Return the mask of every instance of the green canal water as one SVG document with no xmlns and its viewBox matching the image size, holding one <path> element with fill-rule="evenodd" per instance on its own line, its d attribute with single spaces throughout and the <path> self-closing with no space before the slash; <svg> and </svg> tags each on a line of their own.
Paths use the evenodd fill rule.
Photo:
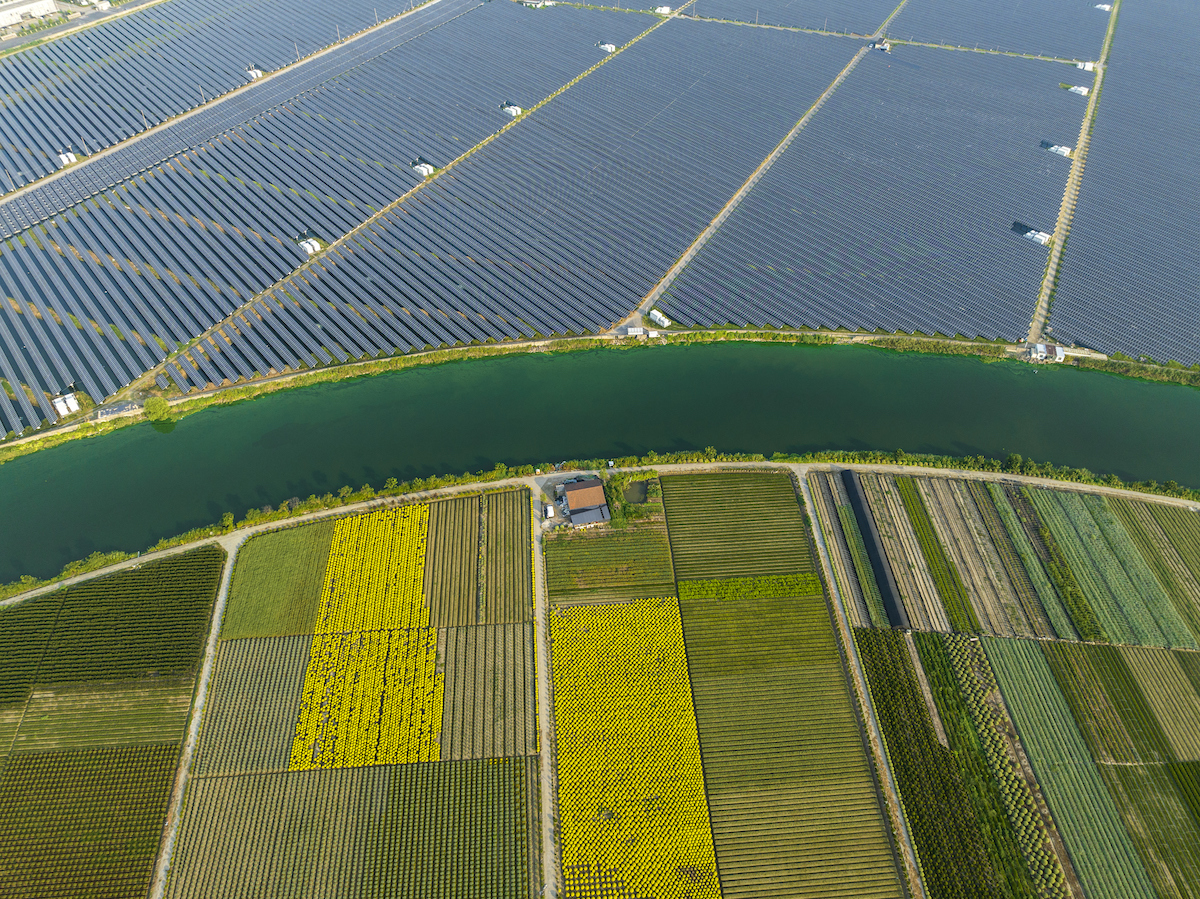
<svg viewBox="0 0 1200 899">
<path fill-rule="evenodd" d="M 1068 369 L 964 358 L 899 354 L 859 347 L 805 347 L 746 343 L 505 357 L 431 366 L 362 379 L 299 389 L 188 416 L 165 434 L 144 423 L 101 438 L 79 441 L 0 465 L 0 583 L 28 573 L 44 577 L 94 550 L 146 548 L 159 538 L 286 498 L 427 475 L 551 461 L 714 447 L 727 452 L 800 452 L 824 449 L 873 449 L 1000 456 L 1011 453 L 1121 476 L 1200 486 L 1200 391 Z"/>
</svg>

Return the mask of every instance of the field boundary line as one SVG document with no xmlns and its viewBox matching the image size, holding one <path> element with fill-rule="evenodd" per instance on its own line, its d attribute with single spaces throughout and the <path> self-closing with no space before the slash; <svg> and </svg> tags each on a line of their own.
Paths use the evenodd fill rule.
<svg viewBox="0 0 1200 899">
<path fill-rule="evenodd" d="M 533 566 L 535 660 L 536 668 L 538 741 L 542 816 L 541 822 L 543 898 L 556 899 L 559 889 L 559 862 L 556 751 L 553 700 L 552 670 L 550 662 L 548 605 L 543 548 L 544 532 L 541 526 L 541 489 L 530 482 L 530 494 Z"/>
<path fill-rule="evenodd" d="M 1043 341 L 1043 333 L 1047 323 L 1066 241 L 1070 231 L 1098 106 L 1122 0 L 1114 0 L 1109 25 L 1098 61 L 1095 66 L 1095 76 L 1076 146 L 1072 154 L 1072 163 L 1056 223 L 1051 250 L 1026 341 L 1027 345 Z"/>
<path fill-rule="evenodd" d="M 804 463 L 785 464 L 799 483 L 821 567 L 828 582 L 839 633 L 843 644 L 853 679 L 853 686 L 860 706 L 877 772 L 882 775 L 878 779 L 883 790 L 893 831 L 898 840 L 906 880 L 912 899 L 927 899 L 920 868 L 889 759 L 885 750 L 880 728 L 871 699 L 860 657 L 847 619 L 842 597 L 835 578 L 819 521 L 811 521 L 816 512 L 806 475 L 812 466 Z"/>
<path fill-rule="evenodd" d="M 204 659 L 198 678 L 188 729 L 179 762 L 168 813 L 149 893 L 149 899 L 164 899 L 170 865 L 182 816 L 184 795 L 190 776 L 190 768 L 199 736 L 218 646 L 220 629 L 239 548 L 250 535 L 234 532 L 217 541 L 226 552 L 225 568 L 213 612 Z"/>
<path fill-rule="evenodd" d="M 1062 64 L 1075 65 L 1083 60 L 1024 53 L 1017 51 L 1008 51 L 952 44 L 944 44 L 896 38 L 888 41 L 894 46 L 911 46 L 962 52 L 969 52 L 1018 58 L 1038 60 Z"/>
<path fill-rule="evenodd" d="M 312 270 L 342 247 L 398 208 L 411 197 L 431 185 L 477 152 L 521 123 L 576 84 L 679 14 L 688 4 L 675 13 L 661 18 L 649 27 L 535 104 L 522 112 L 439 169 L 317 252 L 310 256 L 298 266 L 236 307 L 223 318 L 192 338 L 184 347 L 168 354 L 164 360 L 136 377 L 128 386 L 118 391 L 113 398 L 131 395 L 133 391 L 167 369 L 174 359 L 187 354 L 207 340 L 214 337 L 221 328 L 236 324 L 236 319 L 253 310 L 257 303 L 268 300 L 276 291 L 282 291 L 295 303 L 287 289 L 303 274 Z"/>
<path fill-rule="evenodd" d="M 720 210 L 709 225 L 694 240 L 681 256 L 631 313 L 615 324 L 609 333 L 629 324 L 650 311 L 683 270 L 724 223 L 729 216 L 741 203 L 762 177 L 785 151 L 817 112 L 868 52 L 869 48 L 864 46 L 857 51 L 853 57 L 774 149 L 752 173 L 738 190 Z"/>
<path fill-rule="evenodd" d="M 906 7 L 908 0 L 901 0 L 897 7 L 893 10 L 881 24 L 872 36 L 872 40 L 878 40 L 886 35 L 886 29 L 890 24 L 903 10 Z"/>
</svg>

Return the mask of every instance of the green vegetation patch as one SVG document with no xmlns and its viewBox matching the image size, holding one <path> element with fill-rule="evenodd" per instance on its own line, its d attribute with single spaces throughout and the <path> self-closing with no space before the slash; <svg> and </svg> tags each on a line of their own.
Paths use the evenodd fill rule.
<svg viewBox="0 0 1200 899">
<path fill-rule="evenodd" d="M 661 481 L 676 579 L 684 580 L 801 573 L 815 571 L 805 522 L 791 478 L 787 474 L 748 472 L 661 476 Z"/>
<path fill-rule="evenodd" d="M 954 629 L 959 632 L 978 633 L 981 629 L 958 571 L 946 554 L 938 539 L 922 497 L 912 477 L 898 475 L 895 479 L 898 490 L 945 609 Z"/>
<path fill-rule="evenodd" d="M 28 703 L 13 749 L 22 752 L 179 742 L 182 738 L 191 708 L 192 678 L 150 678 L 143 681 L 94 682 L 75 685 L 55 685 L 44 688 L 35 688 Z"/>
<path fill-rule="evenodd" d="M 1179 662 L 1181 654 L 1157 648 L 1141 647 L 1121 647 L 1121 654 L 1145 699 L 1145 704 L 1160 727 L 1175 759 L 1179 761 L 1200 761 L 1200 698 Z"/>
<path fill-rule="evenodd" d="M 430 610 L 430 627 L 445 627 L 475 624 L 477 617 L 479 566 L 479 539 L 481 515 L 481 498 L 471 495 L 430 503 L 426 556 L 424 572 L 424 588 Z"/>
<path fill-rule="evenodd" d="M 1092 646 L 1072 643 L 1046 642 L 1040 646 L 1094 759 L 1100 762 L 1123 764 L 1170 761 L 1170 751 L 1161 729 L 1146 706 L 1142 694 L 1118 648 L 1109 646 Z"/>
<path fill-rule="evenodd" d="M 971 760 L 971 778 L 966 780 L 953 751 L 940 743 L 903 633 L 896 631 L 856 629 L 855 637 L 880 725 L 930 899 L 963 899 L 998 895 L 1003 879 L 989 852 L 989 843 L 971 795 L 973 776 L 978 773 L 977 760 Z M 989 798 L 984 794 L 979 802 L 986 807 Z M 1006 852 L 1011 853 L 1011 842 L 1005 842 Z M 970 756 L 970 749 L 962 748 L 963 756 Z M 992 835 L 1003 831 L 997 824 Z"/>
<path fill-rule="evenodd" d="M 483 532 L 482 587 L 483 614 L 479 623 L 495 624 L 532 621 L 533 610 L 531 497 L 527 489 L 485 494 L 481 527 Z"/>
<path fill-rule="evenodd" d="M 544 547 L 548 596 L 553 603 L 578 602 L 598 602 L 670 596 L 675 593 L 671 555 L 665 526 L 660 523 L 638 523 L 618 531 L 594 530 L 571 531 L 563 529 L 547 537 Z"/>
<path fill-rule="evenodd" d="M 179 753 L 177 744 L 165 745 L 14 754 L 0 774 L 0 882 L 5 897 L 62 897 L 66 899 L 142 899 L 147 893 L 162 833 Z"/>
<path fill-rule="evenodd" d="M 1108 791 L 1086 746 L 1070 709 L 1038 644 L 1032 641 L 984 637 L 984 645 L 1013 720 L 1086 895 L 1094 899 L 1152 899 L 1156 895 Z"/>
<path fill-rule="evenodd" d="M 252 538 L 238 551 L 221 631 L 222 640 L 312 633 L 323 586 L 335 521 L 327 520 L 267 533 Z"/>
<path fill-rule="evenodd" d="M 259 899 L 293 899 L 298 896 L 352 896 L 367 899 L 458 899 L 463 896 L 528 897 L 530 868 L 527 841 L 537 831 L 529 798 L 536 797 L 536 761 L 524 759 L 422 763 L 198 779 L 193 783 L 177 843 L 167 897 L 255 896 Z"/>
<path fill-rule="evenodd" d="M 745 599 L 823 596 L 821 580 L 815 572 L 802 574 L 687 581 L 680 581 L 678 587 L 680 599 L 708 599 L 728 601 Z"/>
<path fill-rule="evenodd" d="M 0 710 L 15 704 L 23 704 L 28 697 L 62 606 L 62 593 L 56 593 L 20 602 L 13 606 L 0 608 L 0 681 Z"/>
<path fill-rule="evenodd" d="M 194 765 L 194 772 L 199 776 L 274 772 L 288 769 L 300 706 L 305 674 L 311 653 L 312 639 L 307 634 L 287 637 L 253 638 L 222 642 L 218 652 Z"/>
<path fill-rule="evenodd" d="M 836 504 L 837 513 L 852 561 L 854 572 L 862 591 L 872 626 L 886 628 L 890 625 L 875 576 L 866 549 L 865 543 L 852 507 L 846 505 Z"/>
<path fill-rule="evenodd" d="M 0 610 L 0 708 L 26 701 L 35 682 L 43 685 L 128 678 L 193 676 L 200 661 L 225 558 L 222 548 L 210 545 L 72 586 L 46 596 L 34 598 Z"/>
<path fill-rule="evenodd" d="M 980 692 L 974 673 L 966 670 L 957 673 L 945 642 L 949 636 L 933 633 L 914 633 L 913 635 L 955 766 L 971 803 L 984 845 L 998 881 L 997 892 L 1013 897 L 1033 897 L 1037 895 L 1020 843 L 1008 815 L 1004 795 L 984 749 L 986 733 L 980 734 L 969 702 L 962 692 L 958 674 L 962 674 Z"/>
<path fill-rule="evenodd" d="M 1057 636 L 1061 639 L 1078 639 L 1078 634 L 1060 598 L 1060 594 L 1051 583 L 1044 566 L 1049 564 L 1049 555 L 1044 545 L 1038 538 L 1037 528 L 1033 526 L 1032 535 L 1023 525 L 1003 487 L 989 482 L 987 489 L 995 509 L 1033 587 L 1039 601 Z M 1032 507 L 1025 503 L 1029 515 L 1034 515 Z"/>
<path fill-rule="evenodd" d="M 823 599 L 736 597 L 723 602 L 683 597 L 680 606 L 722 893 L 726 898 L 810 895 L 815 897 L 902 896 L 903 889 L 827 605 Z M 846 877 L 847 851 L 853 851 L 853 877 Z"/>
<path fill-rule="evenodd" d="M 1099 768 L 1120 812 L 1143 865 L 1161 897 L 1192 897 L 1200 895 L 1200 829 L 1185 800 L 1180 796 L 1170 770 L 1164 765 L 1113 765 L 1101 764 Z"/>
<path fill-rule="evenodd" d="M 1200 584 L 1200 515 L 1189 510 L 1160 503 L 1147 503 L 1145 505 L 1186 569 L 1180 576 L 1187 575 L 1193 584 Z M 1200 636 L 1200 596 L 1193 594 L 1187 610 L 1180 610 L 1193 626 L 1193 630 Z"/>
</svg>

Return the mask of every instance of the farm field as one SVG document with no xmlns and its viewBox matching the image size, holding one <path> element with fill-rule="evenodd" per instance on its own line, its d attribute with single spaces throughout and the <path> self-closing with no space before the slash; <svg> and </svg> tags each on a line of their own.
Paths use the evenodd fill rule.
<svg viewBox="0 0 1200 899">
<path fill-rule="evenodd" d="M 558 796 L 564 897 L 594 896 L 604 883 L 618 895 L 720 897 L 699 744 L 678 602 L 673 598 L 635 600 L 625 603 L 555 609 L 550 619 L 558 768 Z"/>
<path fill-rule="evenodd" d="M 1196 649 L 1200 614 L 1200 514 L 1161 503 L 1133 501 L 1096 494 L 937 476 L 896 476 L 864 472 L 857 475 L 865 495 L 869 517 L 880 537 L 888 571 L 897 586 L 908 621 L 918 630 L 1073 640 Z M 815 471 L 808 476 L 817 498 L 817 516 L 829 541 L 834 574 L 849 600 L 848 611 L 856 626 L 882 626 L 884 616 L 870 607 L 881 588 L 868 562 L 864 535 L 851 509 L 842 505 L 839 475 Z"/>
<path fill-rule="evenodd" d="M 680 604 L 722 896 L 888 897 L 904 895 L 891 842 L 826 603 L 821 595 L 804 597 L 682 599 Z"/>
<path fill-rule="evenodd" d="M 252 538 L 240 549 L 221 630 L 222 639 L 285 636 L 312 633 L 328 560 L 335 523 L 332 519 L 274 531 Z"/>
<path fill-rule="evenodd" d="M 562 529 L 546 537 L 544 548 L 548 598 L 554 604 L 598 602 L 666 596 L 675 593 L 671 554 L 665 525 L 661 523 L 636 523 L 623 530 L 580 531 L 574 532 Z"/>
<path fill-rule="evenodd" d="M 199 666 L 226 555 L 218 546 L 208 545 L 0 608 L 0 895 L 16 897 L 145 897 L 159 848 Z"/>
<path fill-rule="evenodd" d="M 661 482 L 675 576 L 678 581 L 749 576 L 797 574 L 814 570 L 808 537 L 794 485 L 786 474 L 753 472 L 662 476 Z"/>
<path fill-rule="evenodd" d="M 302 579 L 309 601 L 307 633 L 221 639 L 168 884 L 168 896 L 230 895 L 252 884 L 256 895 L 285 897 L 315 895 L 536 897 L 541 885 L 536 714 L 532 625 L 527 619 L 487 625 L 486 616 L 529 619 L 532 612 L 529 495 L 525 490 L 391 507 L 332 520 L 324 529 L 323 569 Z M 269 584 L 272 566 L 312 561 L 316 534 L 271 555 L 247 557 L 256 577 Z M 261 623 L 296 593 L 280 593 L 252 618 Z M 437 626 L 430 620 L 436 608 L 443 622 L 465 619 L 467 623 Z M 251 626 L 221 633 L 260 633 Z"/>
</svg>

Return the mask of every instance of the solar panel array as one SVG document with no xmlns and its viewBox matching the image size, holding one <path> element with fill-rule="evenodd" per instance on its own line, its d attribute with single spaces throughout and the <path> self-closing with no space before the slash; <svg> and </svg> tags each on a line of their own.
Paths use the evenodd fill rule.
<svg viewBox="0 0 1200 899">
<path fill-rule="evenodd" d="M 483 0 L 439 0 L 354 40 L 336 47 L 315 58 L 246 87 L 218 103 L 206 105 L 136 139 L 121 144 L 99 156 L 87 157 L 54 177 L 19 192 L 0 196 L 0 236 L 6 237 L 35 224 L 100 191 L 119 184 L 126 178 L 250 119 L 262 112 L 319 86 L 329 78 L 343 73 L 479 6 Z"/>
<path fill-rule="evenodd" d="M 844 62 L 844 47 L 812 36 L 681 21 L 655 31 L 514 128 L 253 307 L 237 321 L 238 333 L 222 329 L 236 351 L 258 342 L 285 349 L 273 366 L 317 363 L 447 344 L 601 330 L 624 316 L 654 284 L 828 84 Z M 770 63 L 782 57 L 804 59 L 805 65 L 780 69 Z M 745 127 L 731 130 L 724 124 L 735 111 Z"/>
<path fill-rule="evenodd" d="M 891 0 L 705 0 L 675 19 L 571 6 L 530 10 L 509 2 L 441 0 L 0 201 L 0 346 L 0 426 L 13 430 L 55 418 L 48 396 L 73 384 L 98 400 L 173 355 L 158 384 L 188 390 L 288 370 L 436 346 L 605 330 L 636 307 L 863 45 L 835 33 L 873 34 L 893 11 Z M 1048 251 L 1019 230 L 1053 231 L 1070 161 L 1043 148 L 1074 143 L 1087 100 L 1059 88 L 1092 78 L 1068 64 L 901 45 L 865 57 L 673 283 L 660 304 L 683 324 L 843 327 L 1020 339 L 1029 325 Z M 75 130 L 98 146 L 136 131 L 148 95 L 147 123 L 195 104 L 184 88 L 203 70 L 212 95 L 243 83 L 247 65 L 269 70 L 316 46 L 331 14 L 307 0 L 254 0 L 246 5 L 170 1 L 0 63 L 4 152 L 26 161 Z M 1148 62 L 1163 36 L 1128 12 L 1135 38 L 1112 66 L 1113 116 L 1099 119 L 1092 154 L 1106 142 L 1125 149 L 1091 158 L 1054 315 L 1054 327 L 1102 342 L 1121 327 L 1114 293 L 1141 299 L 1120 248 L 1132 222 L 1145 230 L 1149 259 L 1177 263 L 1185 238 L 1162 240 L 1165 220 L 1137 209 L 1138 192 L 1109 213 L 1098 206 L 1130 159 L 1147 160 L 1132 135 L 1161 111 L 1139 120 L 1117 76 L 1186 90 L 1197 74 L 1178 35 L 1172 61 Z M 888 32 L 1076 59 L 1096 57 L 1107 17 L 1082 0 L 997 0 L 989 5 L 910 0 Z M 1138 274 L 1166 286 L 1160 310 L 1151 304 L 1138 345 L 1165 346 L 1149 319 L 1186 328 L 1188 267 L 1164 278 L 1147 266 Z M 1153 171 L 1160 206 L 1193 227 L 1195 196 L 1171 197 L 1169 163 Z M 344 32 L 374 22 L 374 11 L 357 0 L 338 8 Z M 512 121 L 501 105 L 530 109 L 569 81 L 572 87 L 482 146 L 476 145 Z M 1161 143 L 1182 156 L 1196 130 L 1186 122 Z M 1104 256 L 1109 282 L 1081 281 L 1077 269 L 1104 271 L 1088 254 Z M 446 165 L 473 150 L 427 184 L 412 164 Z M 1178 0 L 1149 0 L 1159 18 L 1182 15 Z M 302 238 L 336 245 L 308 261 Z M 1171 344 L 1195 355 L 1195 328 Z M 690 14 L 748 24 L 697 22 Z"/>
<path fill-rule="evenodd" d="M 376 10 L 384 19 L 408 9 L 406 0 L 341 0 L 335 5 L 309 0 L 172 0 L 64 37 L 0 61 L 0 161 L 6 169 L 4 190 L 58 170 L 58 154 L 72 147 L 76 153 L 93 153 L 247 83 L 249 67 L 272 71 L 351 34 L 375 23 Z"/>
<path fill-rule="evenodd" d="M 900 46 L 890 54 L 871 52 L 859 65 L 675 281 L 660 303 L 667 315 L 683 323 L 824 328 L 858 328 L 1014 339 L 1024 337 L 1046 263 L 1045 249 L 1011 231 L 1016 219 L 1053 232 L 1070 161 L 1041 149 L 1040 140 L 1067 144 L 1078 128 L 1085 100 L 1059 88 L 1061 64 L 989 55 Z"/>
<path fill-rule="evenodd" d="M 1200 196 L 1195 177 L 1196 146 L 1200 146 L 1200 121 L 1196 114 L 1195 94 L 1200 81 L 1200 63 L 1183 22 L 1195 19 L 1195 5 L 1189 0 L 1142 0 L 1124 5 L 1105 79 L 1072 228 L 1064 253 L 1050 319 L 1052 337 L 1105 351 L 1192 364 L 1200 362 L 1200 261 L 1195 237 L 1200 231 Z"/>
<path fill-rule="evenodd" d="M 892 38 L 1085 61 L 1096 60 L 1099 56 L 1109 21 L 1108 12 L 1097 8 L 1098 0 L 971 0 L 910 0 L 889 25 L 888 33 Z"/>
<path fill-rule="evenodd" d="M 13 299 L 0 313 L 8 353 L 0 352 L 0 378 L 35 387 L 33 400 L 15 390 L 12 404 L 0 396 L 0 416 L 12 431 L 54 414 L 43 392 L 57 393 L 72 382 L 93 397 L 106 397 L 291 272 L 306 259 L 297 239 L 309 233 L 327 243 L 348 232 L 422 180 L 409 165 L 418 156 L 443 166 L 510 120 L 499 108 L 506 99 L 529 107 L 606 55 L 596 45 L 598 36 L 623 43 L 656 20 L 631 14 L 591 14 L 567 7 L 534 11 L 499 3 L 474 6 L 453 31 L 431 29 L 401 53 L 379 55 L 296 99 L 23 233 L 0 251 L 0 290 Z M 181 386 L 222 382 L 282 368 L 278 352 L 292 353 L 286 339 L 274 348 L 250 338 L 244 347 L 193 353 L 171 369 Z M 304 358 L 330 361 L 318 342 Z"/>
</svg>

